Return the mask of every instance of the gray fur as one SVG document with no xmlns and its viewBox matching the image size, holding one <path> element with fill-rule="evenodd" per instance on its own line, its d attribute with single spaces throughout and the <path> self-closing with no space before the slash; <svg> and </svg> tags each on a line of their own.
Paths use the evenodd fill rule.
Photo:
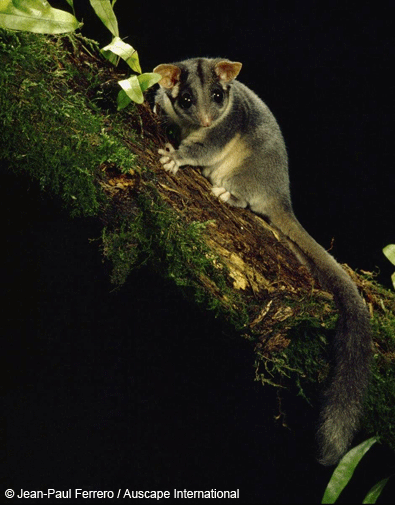
<svg viewBox="0 0 395 505">
<path fill-rule="evenodd" d="M 325 465 L 335 464 L 347 450 L 358 427 L 363 405 L 364 394 L 368 384 L 372 346 L 370 332 L 369 313 L 355 285 L 343 269 L 303 228 L 293 213 L 289 185 L 287 152 L 280 129 L 273 115 L 260 98 L 247 87 L 235 79 L 242 65 L 222 59 L 195 58 L 174 64 L 157 66 L 154 71 L 161 73 L 163 78 L 156 96 L 156 106 L 168 122 L 180 128 L 181 142 L 177 149 L 169 144 L 159 151 L 164 168 L 175 175 L 180 166 L 189 165 L 201 167 L 203 175 L 212 182 L 214 194 L 230 205 L 250 208 L 253 212 L 265 217 L 289 239 L 301 254 L 325 288 L 333 293 L 340 313 L 334 343 L 334 364 L 322 411 L 317 435 L 320 447 L 320 461 Z"/>
</svg>

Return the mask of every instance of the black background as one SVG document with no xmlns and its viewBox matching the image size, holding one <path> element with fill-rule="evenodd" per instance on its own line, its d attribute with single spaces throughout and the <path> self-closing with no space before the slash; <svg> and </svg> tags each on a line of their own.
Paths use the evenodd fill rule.
<svg viewBox="0 0 395 505">
<path fill-rule="evenodd" d="M 4 486 L 27 490 L 52 488 L 119 489 L 239 489 L 244 503 L 319 503 L 332 470 L 320 466 L 314 459 L 314 422 L 317 406 L 309 407 L 301 398 L 286 402 L 288 429 L 273 419 L 279 409 L 275 391 L 254 382 L 253 353 L 250 344 L 228 331 L 211 315 L 183 299 L 177 289 L 145 267 L 133 274 L 119 292 L 109 282 L 109 266 L 102 263 L 97 241 L 87 241 L 100 236 L 100 225 L 93 220 L 69 218 L 58 202 L 40 193 L 35 185 L 26 179 L 2 174 L 4 230 L 3 316 L 7 382 L 5 405 L 7 416 L 7 478 Z M 394 242 L 393 77 L 394 38 L 390 3 L 316 2 L 191 2 L 141 3 L 118 0 L 115 6 L 122 36 L 138 50 L 143 71 L 151 71 L 156 64 L 197 56 L 223 56 L 244 63 L 240 78 L 269 104 L 283 131 L 289 151 L 293 200 L 297 216 L 314 237 L 328 249 L 334 237 L 333 255 L 356 268 L 380 271 L 380 281 L 390 287 L 391 264 L 382 256 L 381 247 Z M 360 503 L 366 491 L 378 480 L 393 472 L 394 459 L 390 451 L 375 447 L 355 474 L 357 481 L 343 500 Z M 90 13 L 88 3 L 76 1 L 77 16 L 84 19 L 83 33 L 105 44 L 111 40 L 105 29 Z M 389 485 L 381 501 L 393 503 L 394 487 Z M 50 4 L 66 9 L 66 1 Z"/>
</svg>

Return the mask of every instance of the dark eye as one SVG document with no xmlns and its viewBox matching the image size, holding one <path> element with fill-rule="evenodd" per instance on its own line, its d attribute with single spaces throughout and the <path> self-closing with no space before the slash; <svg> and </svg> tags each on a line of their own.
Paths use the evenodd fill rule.
<svg viewBox="0 0 395 505">
<path fill-rule="evenodd" d="M 185 91 L 180 97 L 178 101 L 181 108 L 186 109 L 190 108 L 192 104 L 192 97 L 190 93 L 186 92 Z"/>
<path fill-rule="evenodd" d="M 212 99 L 218 104 L 220 104 L 222 103 L 224 98 L 224 94 L 223 90 L 219 89 L 216 89 L 218 90 L 213 91 L 212 95 Z"/>
</svg>

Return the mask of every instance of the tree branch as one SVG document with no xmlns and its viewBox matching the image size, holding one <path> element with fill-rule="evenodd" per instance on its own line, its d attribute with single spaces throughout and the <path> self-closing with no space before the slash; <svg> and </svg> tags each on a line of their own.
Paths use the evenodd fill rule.
<svg viewBox="0 0 395 505">
<path fill-rule="evenodd" d="M 209 184 L 196 169 L 185 167 L 175 177 L 165 172 L 158 161 L 157 149 L 165 140 L 157 119 L 146 104 L 131 107 L 127 112 L 115 111 L 116 81 L 120 76 L 95 51 L 94 45 L 80 37 L 46 37 L 35 35 L 0 32 L 0 117 L 3 128 L 0 144 L 0 158 L 14 171 L 28 173 L 44 190 L 61 198 L 72 214 L 94 215 L 103 222 L 102 251 L 113 264 L 113 281 L 122 285 L 131 269 L 147 261 L 163 275 L 169 277 L 191 297 L 216 313 L 253 342 L 256 354 L 256 376 L 260 382 L 295 388 L 306 397 L 313 397 L 321 389 L 329 368 L 328 345 L 336 320 L 336 311 L 330 294 L 324 291 L 300 262 L 279 233 L 262 219 L 246 210 L 229 207 L 211 195 Z M 395 393 L 395 314 L 395 296 L 374 282 L 371 274 L 358 274 L 344 266 L 364 295 L 372 316 L 375 344 L 375 360 L 372 382 L 367 400 L 364 427 L 368 433 L 377 433 L 395 448 L 395 429 L 392 422 Z"/>
</svg>

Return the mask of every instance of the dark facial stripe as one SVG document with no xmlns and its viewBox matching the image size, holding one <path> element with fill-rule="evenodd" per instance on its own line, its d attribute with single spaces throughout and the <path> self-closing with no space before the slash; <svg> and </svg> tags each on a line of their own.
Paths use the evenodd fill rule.
<svg viewBox="0 0 395 505">
<path fill-rule="evenodd" d="M 202 64 L 202 60 L 200 58 L 197 62 L 197 74 L 201 82 L 202 87 L 204 86 L 205 78 L 205 77 Z"/>
</svg>

